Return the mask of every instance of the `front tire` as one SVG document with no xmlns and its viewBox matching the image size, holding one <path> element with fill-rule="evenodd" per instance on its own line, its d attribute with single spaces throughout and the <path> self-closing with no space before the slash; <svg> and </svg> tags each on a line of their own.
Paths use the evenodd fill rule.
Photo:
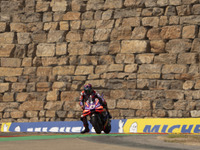
<svg viewBox="0 0 200 150">
<path fill-rule="evenodd" d="M 101 120 L 99 115 L 95 114 L 94 113 L 91 117 L 91 120 L 90 121 L 95 130 L 97 134 L 101 134 L 102 128 L 103 128 Z"/>
</svg>

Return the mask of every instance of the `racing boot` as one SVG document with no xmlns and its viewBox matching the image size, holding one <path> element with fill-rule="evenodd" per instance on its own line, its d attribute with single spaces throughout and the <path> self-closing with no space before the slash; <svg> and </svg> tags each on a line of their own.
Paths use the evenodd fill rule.
<svg viewBox="0 0 200 150">
<path fill-rule="evenodd" d="M 82 132 L 81 130 L 81 134 L 88 133 L 90 131 L 88 126 L 86 127 L 85 128 Z"/>
<path fill-rule="evenodd" d="M 82 121 L 85 128 L 82 132 L 81 130 L 81 134 L 87 133 L 91 130 L 89 130 L 89 125 L 87 121 L 87 118 L 82 116 L 81 117 L 81 121 Z"/>
</svg>

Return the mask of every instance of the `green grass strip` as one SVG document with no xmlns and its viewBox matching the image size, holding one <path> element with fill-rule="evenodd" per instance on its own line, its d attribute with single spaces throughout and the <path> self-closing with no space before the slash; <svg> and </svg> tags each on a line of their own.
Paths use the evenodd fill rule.
<svg viewBox="0 0 200 150">
<path fill-rule="evenodd" d="M 79 138 L 86 137 L 101 136 L 121 136 L 128 135 L 130 134 L 74 134 L 70 135 L 49 135 L 33 136 L 28 136 L 12 137 L 4 137 L 0 138 L 0 142 L 11 141 L 18 141 L 33 140 L 41 140 L 54 139 L 69 138 Z M 133 135 L 133 134 L 132 134 L 129 135 Z M 134 134 L 134 136 L 135 135 L 137 134 Z"/>
</svg>

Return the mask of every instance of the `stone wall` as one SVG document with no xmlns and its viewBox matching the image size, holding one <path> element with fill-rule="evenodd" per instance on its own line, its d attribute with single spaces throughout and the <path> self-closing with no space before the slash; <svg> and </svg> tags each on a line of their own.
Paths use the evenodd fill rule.
<svg viewBox="0 0 200 150">
<path fill-rule="evenodd" d="M 85 83 L 91 83 L 99 93 L 103 92 L 107 101 L 111 112 L 114 119 L 124 118 L 145 117 L 200 117 L 200 69 L 199 65 L 200 39 L 200 0 L 0 0 L 0 119 L 2 123 L 7 121 L 18 122 L 51 121 L 78 120 L 81 114 L 81 110 L 78 103 L 79 95 Z"/>
</svg>

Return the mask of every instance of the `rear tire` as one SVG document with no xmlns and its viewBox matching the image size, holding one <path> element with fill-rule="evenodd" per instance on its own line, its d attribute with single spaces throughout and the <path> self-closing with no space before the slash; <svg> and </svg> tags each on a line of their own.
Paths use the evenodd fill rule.
<svg viewBox="0 0 200 150">
<path fill-rule="evenodd" d="M 97 134 L 101 134 L 102 128 L 103 128 L 101 120 L 99 115 L 95 114 L 94 113 L 91 117 L 91 120 L 90 121 L 95 130 Z"/>
</svg>

